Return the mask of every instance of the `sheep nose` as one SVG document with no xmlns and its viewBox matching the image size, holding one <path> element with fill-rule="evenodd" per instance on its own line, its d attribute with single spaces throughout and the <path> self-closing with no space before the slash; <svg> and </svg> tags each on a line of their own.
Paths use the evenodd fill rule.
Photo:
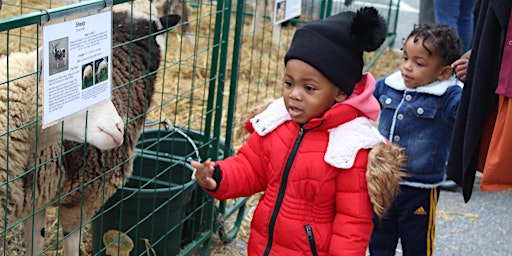
<svg viewBox="0 0 512 256">
<path fill-rule="evenodd" d="M 124 123 L 122 122 L 118 122 L 117 121 L 116 126 L 121 135 L 121 137 L 124 137 Z"/>
</svg>

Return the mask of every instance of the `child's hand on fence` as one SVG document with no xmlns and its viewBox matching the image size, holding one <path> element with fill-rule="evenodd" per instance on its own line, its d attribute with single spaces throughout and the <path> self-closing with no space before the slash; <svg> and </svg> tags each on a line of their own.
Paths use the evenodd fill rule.
<svg viewBox="0 0 512 256">
<path fill-rule="evenodd" d="M 214 170 L 215 163 L 209 159 L 202 163 L 193 160 L 189 163 L 196 169 L 195 174 L 196 179 L 199 185 L 204 188 L 210 190 L 214 190 L 217 186 L 217 182 L 212 178 Z"/>
</svg>

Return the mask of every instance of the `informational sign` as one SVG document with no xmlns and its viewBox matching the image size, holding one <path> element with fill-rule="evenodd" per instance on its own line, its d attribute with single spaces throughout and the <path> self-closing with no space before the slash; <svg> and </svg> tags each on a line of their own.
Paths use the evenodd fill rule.
<svg viewBox="0 0 512 256">
<path fill-rule="evenodd" d="M 302 9 L 302 5 L 301 0 L 276 0 L 275 2 L 274 15 L 274 24 L 279 24 L 283 22 L 299 16 L 301 15 Z"/>
<path fill-rule="evenodd" d="M 82 110 L 111 97 L 111 60 L 112 38 L 112 17 L 111 10 L 91 15 L 56 23 L 44 24 L 42 28 L 43 38 L 42 54 L 43 64 L 43 128 L 49 126 L 74 113 Z"/>
</svg>

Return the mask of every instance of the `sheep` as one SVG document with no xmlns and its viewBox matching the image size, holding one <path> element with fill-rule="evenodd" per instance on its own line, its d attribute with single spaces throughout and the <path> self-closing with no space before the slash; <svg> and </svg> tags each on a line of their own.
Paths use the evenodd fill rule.
<svg viewBox="0 0 512 256">
<path fill-rule="evenodd" d="M 276 45 L 280 45 L 284 42 L 281 42 L 281 28 L 289 25 L 296 26 L 297 24 L 292 21 L 285 21 L 278 24 L 273 24 L 274 20 L 278 21 L 286 17 L 285 13 L 287 4 L 286 1 L 272 0 L 257 0 L 253 2 L 254 7 L 252 23 L 252 27 L 251 31 L 256 32 L 258 26 L 261 26 L 261 24 L 265 15 L 267 15 L 272 18 L 270 21 L 272 25 L 272 43 Z M 320 10 L 308 11 L 303 10 L 301 14 L 294 18 L 298 18 L 303 21 L 309 21 L 318 19 L 318 15 L 316 13 Z M 314 0 L 308 1 L 302 1 L 302 9 L 305 7 L 319 9 L 315 5 Z M 278 9 L 274 12 L 274 7 Z M 314 13 L 313 17 L 308 17 L 313 14 Z M 276 13 L 278 17 L 274 17 Z"/>
<path fill-rule="evenodd" d="M 66 65 L 66 49 L 64 48 L 57 48 L 58 44 L 58 43 L 55 45 L 54 46 L 52 42 L 51 44 L 52 52 L 52 56 L 54 57 L 57 70 L 59 67 L 59 63 L 62 62 L 65 67 Z"/>
<path fill-rule="evenodd" d="M 273 10 L 274 6 L 274 0 L 258 0 L 253 4 L 255 5 L 252 25 L 252 29 L 251 31 L 255 32 L 258 25 L 259 26 L 260 25 L 265 15 L 265 12 L 270 13 L 271 13 L 270 17 L 274 18 L 274 14 Z M 274 44 L 279 45 L 280 43 L 280 36 L 281 26 L 279 25 L 273 25 L 272 32 L 272 40 Z M 271 22 L 273 23 L 273 19 Z"/>
<path fill-rule="evenodd" d="M 88 64 L 83 70 L 82 81 L 82 88 L 84 89 L 92 85 L 93 81 L 93 69 L 92 65 Z"/>
<path fill-rule="evenodd" d="M 259 26 L 267 26 L 262 24 L 264 20 L 265 14 L 272 18 L 270 21 L 272 25 L 272 40 L 273 44 L 277 45 L 281 45 L 281 24 L 273 24 L 274 20 L 274 10 L 275 0 L 256 0 L 251 3 L 250 7 L 253 11 L 253 14 L 251 28 L 250 32 L 256 33 Z M 281 6 L 284 1 L 280 1 L 282 2 L 278 4 Z M 276 17 L 276 20 L 279 20 L 278 17 Z M 234 0 L 233 3 L 237 3 Z"/>
<path fill-rule="evenodd" d="M 187 3 L 181 0 L 170 0 L 171 3 L 169 7 L 169 1 L 163 0 L 153 2 L 158 12 L 158 16 L 162 17 L 170 13 L 179 14 L 181 17 L 182 31 L 185 35 L 187 41 L 192 45 L 195 41 L 195 37 L 192 33 L 188 17 L 189 9 Z"/>
<path fill-rule="evenodd" d="M 44 227 L 45 213 L 44 206 L 59 199 L 58 195 L 70 194 L 59 200 L 59 222 L 66 237 L 63 242 L 65 255 L 79 255 L 82 233 L 81 225 L 87 223 L 101 207 L 131 175 L 136 145 L 145 121 L 145 114 L 152 101 L 156 72 L 160 66 L 161 54 L 164 49 L 159 39 L 148 35 L 150 27 L 155 28 L 155 33 L 164 28 L 160 19 L 148 20 L 148 15 L 139 11 L 148 9 L 149 1 L 137 0 L 132 2 L 133 8 L 127 3 L 113 6 L 113 43 L 112 59 L 113 95 L 112 100 L 120 115 L 127 120 L 124 146 L 106 151 L 90 145 L 83 147 L 77 147 L 75 142 L 65 141 L 61 144 L 57 143 L 46 149 L 38 155 L 38 163 L 48 163 L 26 177 L 25 209 L 19 216 L 26 216 L 32 213 L 32 209 L 39 209 L 32 218 L 26 219 L 24 223 L 25 241 L 28 242 L 27 251 L 29 255 L 40 252 L 44 245 Z M 166 20 L 168 28 L 176 25 L 180 18 L 178 15 L 169 15 L 161 20 Z M 68 152 L 59 159 L 59 152 Z M 152 8 L 157 1 L 153 0 Z M 34 201 L 35 205 L 29 203 Z"/>
<path fill-rule="evenodd" d="M 81 143 L 86 141 L 85 135 L 87 135 L 87 142 L 104 150 L 108 150 L 121 145 L 123 141 L 124 129 L 123 121 L 117 112 L 111 101 L 105 101 L 92 107 L 88 111 L 84 110 L 65 118 L 63 124 L 56 124 L 43 129 L 39 120 L 42 113 L 42 88 L 37 88 L 40 84 L 37 69 L 38 49 L 28 53 L 14 52 L 9 55 L 0 58 L 0 146 L 0 196 L 0 216 L 6 221 L 0 221 L 0 238 L 4 235 L 7 228 L 14 223 L 17 212 L 22 208 L 25 194 L 23 181 L 24 173 L 30 161 L 38 152 L 60 140 L 62 135 L 63 139 Z"/>
<path fill-rule="evenodd" d="M 99 63 L 97 66 L 96 71 L 96 80 L 97 82 L 101 81 L 102 72 L 108 72 L 107 70 L 108 62 L 107 58 L 103 58 Z"/>
</svg>

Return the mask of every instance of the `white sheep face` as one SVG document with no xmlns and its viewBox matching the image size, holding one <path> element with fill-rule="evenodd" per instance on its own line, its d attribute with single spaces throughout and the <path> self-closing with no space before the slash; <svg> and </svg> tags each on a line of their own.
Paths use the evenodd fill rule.
<svg viewBox="0 0 512 256">
<path fill-rule="evenodd" d="M 55 124 L 43 130 L 43 136 L 40 136 L 39 142 L 42 149 L 59 140 L 62 134 L 63 139 L 81 143 L 86 142 L 102 150 L 108 150 L 122 145 L 124 133 L 124 122 L 118 113 L 111 100 L 106 100 L 94 105 L 87 110 L 83 110 L 72 115 L 64 119 L 62 123 Z"/>
</svg>

